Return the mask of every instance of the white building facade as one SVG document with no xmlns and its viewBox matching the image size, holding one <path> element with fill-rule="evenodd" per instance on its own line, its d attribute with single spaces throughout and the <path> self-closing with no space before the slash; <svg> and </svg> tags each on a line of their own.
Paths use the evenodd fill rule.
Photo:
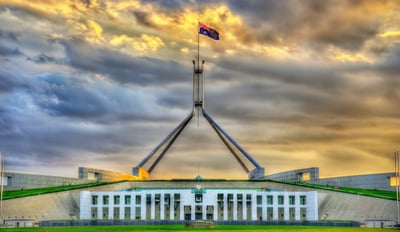
<svg viewBox="0 0 400 232">
<path fill-rule="evenodd" d="M 318 197 L 316 191 L 302 192 L 293 192 L 269 191 L 258 189 L 161 189 L 136 189 L 131 191 L 99 192 L 82 191 L 80 194 L 80 219 L 103 219 L 126 220 L 194 220 L 239 221 L 273 220 L 286 221 L 309 221 L 318 220 Z"/>
</svg>

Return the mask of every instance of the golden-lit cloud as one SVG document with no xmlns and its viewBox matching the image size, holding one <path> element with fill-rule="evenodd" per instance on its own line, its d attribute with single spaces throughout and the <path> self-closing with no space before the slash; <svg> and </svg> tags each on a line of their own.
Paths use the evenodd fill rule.
<svg viewBox="0 0 400 232">
<path fill-rule="evenodd" d="M 110 43 L 115 46 L 120 47 L 124 47 L 128 46 L 128 48 L 130 48 L 140 52 L 153 52 L 165 46 L 165 45 L 161 38 L 158 37 L 145 34 L 141 34 L 140 38 L 132 38 L 125 35 L 116 36 L 111 39 Z"/>
<path fill-rule="evenodd" d="M 385 32 L 379 35 L 381 37 L 400 37 L 400 31 L 388 31 L 390 32 Z"/>
</svg>

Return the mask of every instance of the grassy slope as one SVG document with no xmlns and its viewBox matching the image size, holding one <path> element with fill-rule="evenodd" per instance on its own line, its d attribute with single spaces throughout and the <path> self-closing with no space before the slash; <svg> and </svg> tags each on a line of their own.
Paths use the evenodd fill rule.
<svg viewBox="0 0 400 232">
<path fill-rule="evenodd" d="M 298 186 L 307 187 L 317 189 L 333 191 L 346 193 L 360 195 L 379 198 L 387 199 L 392 200 L 396 200 L 396 192 L 394 191 L 377 190 L 367 189 L 354 188 L 346 187 L 333 186 L 321 185 L 304 183 L 296 182 L 285 182 L 269 180 L 269 181 L 279 183 L 288 184 Z"/>
<path fill-rule="evenodd" d="M 42 188 L 28 189 L 20 190 L 4 191 L 3 194 L 3 199 L 5 200 L 23 197 L 38 195 L 43 194 L 53 193 L 57 192 L 66 191 L 84 188 L 105 185 L 109 184 L 120 183 L 121 181 L 119 182 L 100 182 L 85 184 L 72 185 L 58 186 Z"/>
</svg>

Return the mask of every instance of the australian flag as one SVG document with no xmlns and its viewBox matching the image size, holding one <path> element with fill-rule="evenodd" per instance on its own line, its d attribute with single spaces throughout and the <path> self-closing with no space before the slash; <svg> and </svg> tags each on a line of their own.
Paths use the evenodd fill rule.
<svg viewBox="0 0 400 232">
<path fill-rule="evenodd" d="M 209 37 L 215 40 L 219 40 L 219 33 L 215 30 L 211 28 L 210 28 L 204 24 L 200 23 L 199 24 L 199 34 L 201 34 Z"/>
</svg>

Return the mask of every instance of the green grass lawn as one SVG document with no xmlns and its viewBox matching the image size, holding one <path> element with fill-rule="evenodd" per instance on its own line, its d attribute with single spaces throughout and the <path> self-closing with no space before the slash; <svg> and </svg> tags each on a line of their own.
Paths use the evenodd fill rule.
<svg viewBox="0 0 400 232">
<path fill-rule="evenodd" d="M 189 232 L 194 231 L 198 232 L 207 231 L 241 231 L 245 232 L 260 231 L 277 232 L 290 231 L 294 231 L 315 232 L 319 231 L 338 232 L 377 232 L 394 231 L 394 229 L 366 228 L 342 227 L 325 227 L 303 226 L 247 226 L 217 225 L 216 228 L 210 229 L 190 228 L 192 229 L 185 228 L 184 225 L 153 225 L 151 226 L 97 226 L 75 227 L 49 227 L 27 228 L 16 228 L 0 229 L 0 231 L 20 232 L 26 232 L 30 231 L 39 232 L 100 232 L 117 231 L 126 232 L 131 231 L 135 232 L 146 231 L 174 231 Z"/>
</svg>

